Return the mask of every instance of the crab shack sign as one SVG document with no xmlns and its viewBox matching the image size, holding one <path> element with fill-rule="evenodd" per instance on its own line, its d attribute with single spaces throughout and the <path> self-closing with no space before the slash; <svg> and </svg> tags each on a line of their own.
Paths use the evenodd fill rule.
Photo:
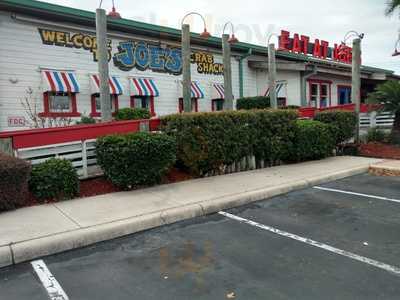
<svg viewBox="0 0 400 300">
<path fill-rule="evenodd" d="M 294 53 L 303 54 L 308 56 L 312 56 L 316 58 L 324 59 L 328 59 L 340 62 L 345 63 L 351 64 L 352 60 L 352 48 L 342 43 L 338 44 L 335 43 L 332 48 L 328 41 L 317 39 L 312 41 L 309 36 L 303 35 L 296 33 L 292 35 L 289 31 L 282 30 L 279 39 L 279 51 L 288 51 Z"/>
</svg>

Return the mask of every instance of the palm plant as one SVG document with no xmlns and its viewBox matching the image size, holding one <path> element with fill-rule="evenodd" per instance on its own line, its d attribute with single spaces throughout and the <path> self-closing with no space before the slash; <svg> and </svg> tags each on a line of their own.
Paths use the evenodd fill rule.
<svg viewBox="0 0 400 300">
<path fill-rule="evenodd" d="M 382 104 L 382 110 L 393 113 L 395 115 L 394 122 L 391 135 L 391 140 L 396 144 L 400 144 L 400 81 L 395 81 L 391 80 L 384 83 L 378 86 L 375 91 L 368 96 L 368 103 Z"/>
<path fill-rule="evenodd" d="M 386 13 L 386 15 L 390 16 L 398 9 L 400 9 L 400 0 L 389 0 L 387 4 Z"/>
</svg>

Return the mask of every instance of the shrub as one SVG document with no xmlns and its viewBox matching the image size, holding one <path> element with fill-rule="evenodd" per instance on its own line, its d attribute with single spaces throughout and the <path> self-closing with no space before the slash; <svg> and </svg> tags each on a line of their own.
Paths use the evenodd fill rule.
<svg viewBox="0 0 400 300">
<path fill-rule="evenodd" d="M 164 134 L 155 134 L 143 132 L 124 135 L 112 135 L 99 138 L 96 144 L 97 159 L 105 174 L 115 185 L 125 189 L 129 189 L 133 187 L 145 185 L 150 185 L 158 183 L 165 174 L 176 161 L 176 144 L 174 139 Z"/>
<path fill-rule="evenodd" d="M 79 179 L 75 169 L 70 161 L 61 159 L 52 158 L 44 162 L 33 166 L 31 174 L 31 178 L 29 182 L 29 186 L 36 199 L 40 201 L 53 200 L 63 200 L 70 199 L 78 195 L 79 191 Z"/>
<path fill-rule="evenodd" d="M 96 122 L 97 121 L 93 118 L 88 116 L 82 116 L 80 120 L 76 122 L 77 125 L 88 124 L 95 124 Z"/>
<path fill-rule="evenodd" d="M 278 108 L 282 109 L 288 109 L 297 110 L 301 108 L 300 106 L 294 105 L 289 105 L 280 107 Z"/>
<path fill-rule="evenodd" d="M 383 130 L 381 130 L 375 127 L 373 127 L 368 130 L 366 138 L 367 142 L 385 142 L 389 140 L 389 138 L 390 134 L 388 134 Z"/>
<path fill-rule="evenodd" d="M 180 114 L 167 116 L 162 118 L 162 130 L 176 139 L 177 143 L 177 155 L 179 163 L 187 167 L 191 173 L 197 176 L 202 176 L 213 171 L 218 172 L 225 166 L 239 161 L 249 155 L 255 155 L 258 160 L 264 160 L 268 162 L 276 161 L 287 155 L 287 151 L 291 143 L 294 127 L 294 121 L 297 117 L 297 112 L 288 110 L 257 110 L 245 111 L 237 111 L 210 113 Z"/>
<path fill-rule="evenodd" d="M 122 108 L 117 111 L 115 117 L 116 120 L 135 120 L 148 119 L 152 118 L 150 113 L 147 109 L 137 108 Z"/>
<path fill-rule="evenodd" d="M 292 147 L 286 160 L 299 162 L 302 161 L 322 159 L 331 156 L 335 147 L 335 141 L 331 134 L 331 126 L 318 121 L 306 120 L 296 120 L 295 133 Z"/>
<path fill-rule="evenodd" d="M 31 167 L 29 163 L 23 160 L 16 158 L 0 153 L 0 211 L 12 210 L 25 205 L 28 199 L 28 183 Z"/>
<path fill-rule="evenodd" d="M 315 120 L 324 123 L 334 125 L 331 128 L 332 135 L 334 136 L 337 145 L 341 144 L 345 142 L 354 137 L 357 121 L 356 116 L 354 112 L 342 111 L 326 111 L 322 112 L 316 113 Z"/>
<path fill-rule="evenodd" d="M 258 96 L 256 97 L 248 97 L 237 99 L 237 103 L 236 106 L 238 110 L 244 110 L 259 109 L 263 109 L 270 108 L 271 106 L 269 97 Z"/>
</svg>

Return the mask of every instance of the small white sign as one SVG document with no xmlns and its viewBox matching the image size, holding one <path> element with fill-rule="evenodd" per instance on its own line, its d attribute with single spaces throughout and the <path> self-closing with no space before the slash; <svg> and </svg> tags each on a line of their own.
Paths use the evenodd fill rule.
<svg viewBox="0 0 400 300">
<path fill-rule="evenodd" d="M 25 127 L 26 125 L 26 121 L 25 117 L 21 116 L 9 116 L 8 119 L 8 127 Z"/>
</svg>

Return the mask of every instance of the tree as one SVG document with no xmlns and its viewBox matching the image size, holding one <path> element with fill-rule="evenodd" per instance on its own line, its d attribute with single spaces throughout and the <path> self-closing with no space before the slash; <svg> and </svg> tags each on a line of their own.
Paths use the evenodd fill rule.
<svg viewBox="0 0 400 300">
<path fill-rule="evenodd" d="M 391 135 L 391 140 L 396 144 L 400 144 L 400 81 L 394 81 L 392 80 L 378 86 L 375 91 L 368 96 L 368 103 L 382 104 L 382 110 L 393 113 L 395 116 L 394 122 Z"/>
<path fill-rule="evenodd" d="M 396 10 L 400 9 L 400 0 L 389 0 L 387 4 L 386 13 L 386 15 L 391 16 Z"/>
</svg>

